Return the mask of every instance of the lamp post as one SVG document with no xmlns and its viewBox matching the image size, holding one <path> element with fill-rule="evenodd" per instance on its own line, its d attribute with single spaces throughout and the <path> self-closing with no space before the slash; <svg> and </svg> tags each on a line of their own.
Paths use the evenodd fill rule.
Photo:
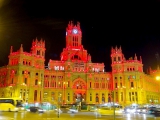
<svg viewBox="0 0 160 120">
<path fill-rule="evenodd" d="M 66 85 L 69 83 L 67 82 L 63 82 L 63 105 L 64 105 L 66 101 L 66 97 L 65 93 Z"/>
<path fill-rule="evenodd" d="M 60 99 L 62 94 L 59 94 L 58 97 L 58 104 L 57 109 L 58 111 L 56 112 L 58 112 L 57 116 L 59 119 L 60 115 Z"/>
<path fill-rule="evenodd" d="M 114 93 L 114 89 L 112 92 L 113 104 L 113 119 L 115 120 L 115 100 Z"/>
<path fill-rule="evenodd" d="M 25 97 L 26 98 L 23 98 L 24 100 L 26 104 L 27 95 L 26 97 L 27 93 L 27 85 L 24 83 L 23 83 L 20 85 L 25 86 Z M 23 93 L 22 95 L 24 97 L 23 95 L 24 95 Z"/>
<path fill-rule="evenodd" d="M 13 86 L 11 84 L 8 88 L 8 95 L 6 96 L 10 97 L 14 96 L 12 94 L 14 93 L 12 92 L 13 90 Z"/>
</svg>

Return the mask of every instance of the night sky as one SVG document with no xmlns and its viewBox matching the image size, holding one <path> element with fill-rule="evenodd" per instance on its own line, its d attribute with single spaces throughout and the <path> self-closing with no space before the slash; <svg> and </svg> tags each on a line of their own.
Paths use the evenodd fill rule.
<svg viewBox="0 0 160 120">
<path fill-rule="evenodd" d="M 107 1 L 100 2 L 96 1 L 92 2 L 70 1 L 64 2 L 60 0 L 56 1 L 52 0 L 11 0 L 0 0 L 0 66 L 8 65 L 8 57 L 11 45 L 13 46 L 13 50 L 17 51 L 22 43 L 25 51 L 30 52 L 32 40 L 36 38 L 40 39 L 44 39 L 46 42 L 46 62 L 47 64 L 49 59 L 53 59 L 60 60 L 60 54 L 65 46 L 65 32 L 68 22 L 71 20 L 76 23 L 78 21 L 80 22 L 82 31 L 82 43 L 84 47 L 92 57 L 92 62 L 105 63 L 105 68 L 107 72 L 111 70 L 111 60 L 110 55 L 111 51 L 111 47 L 115 47 L 117 44 L 117 47 L 121 46 L 125 57 L 128 59 L 135 56 L 133 55 L 136 53 L 139 59 L 141 55 L 142 57 L 145 72 L 147 68 L 157 69 L 157 65 L 160 65 L 159 55 L 160 53 L 160 1 L 156 0 L 152 0 L 152 2 L 145 2 L 141 3 L 139 2 Z"/>
</svg>

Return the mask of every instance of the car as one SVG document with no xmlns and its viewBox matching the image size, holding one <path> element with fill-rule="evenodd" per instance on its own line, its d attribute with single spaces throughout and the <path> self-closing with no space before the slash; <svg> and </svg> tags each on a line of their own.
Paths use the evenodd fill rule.
<svg viewBox="0 0 160 120">
<path fill-rule="evenodd" d="M 31 107 L 28 109 L 26 110 L 28 111 L 36 113 L 36 112 L 43 113 L 47 110 L 45 110 L 39 107 L 31 106 L 33 107 Z"/>
<path fill-rule="evenodd" d="M 147 108 L 141 107 L 143 108 L 138 108 L 136 109 L 136 113 L 142 114 L 146 114 L 147 112 Z"/>
<path fill-rule="evenodd" d="M 60 106 L 60 108 L 56 108 L 55 111 L 55 112 L 64 113 L 77 113 L 78 111 L 79 110 L 75 107 L 67 106 Z M 58 112 L 58 110 L 59 110 L 59 111 Z"/>
<path fill-rule="evenodd" d="M 60 106 L 60 111 L 61 109 L 62 113 L 68 113 L 69 109 L 69 106 Z"/>
<path fill-rule="evenodd" d="M 131 107 L 127 107 L 125 108 L 124 109 L 124 113 L 136 113 L 137 109 L 138 108 Z"/>
<path fill-rule="evenodd" d="M 154 117 L 160 116 L 160 108 L 158 108 L 152 107 L 148 109 L 147 114 L 147 115 L 156 116 Z"/>
<path fill-rule="evenodd" d="M 97 114 L 100 115 L 114 115 L 112 114 L 118 115 L 122 115 L 123 111 L 123 110 L 119 108 L 107 107 L 104 107 L 97 109 Z M 115 113 L 114 114 L 114 112 L 115 112 Z"/>
<path fill-rule="evenodd" d="M 74 107 L 70 107 L 68 113 L 78 113 L 78 109 Z"/>
</svg>

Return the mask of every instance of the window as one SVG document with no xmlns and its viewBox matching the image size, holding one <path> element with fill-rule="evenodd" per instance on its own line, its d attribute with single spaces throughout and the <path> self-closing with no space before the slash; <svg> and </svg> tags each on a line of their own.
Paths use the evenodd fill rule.
<svg viewBox="0 0 160 120">
<path fill-rule="evenodd" d="M 90 81 L 90 88 L 92 88 L 91 83 Z"/>
<path fill-rule="evenodd" d="M 27 78 L 24 78 L 24 83 L 27 84 Z"/>
<path fill-rule="evenodd" d="M 131 92 L 129 92 L 129 98 L 131 102 Z"/>
<path fill-rule="evenodd" d="M 35 85 L 38 85 L 38 80 L 36 79 L 35 81 Z"/>
<path fill-rule="evenodd" d="M 90 94 L 90 101 L 92 101 L 92 94 Z"/>
<path fill-rule="evenodd" d="M 102 102 L 105 102 L 105 97 L 103 92 L 102 95 Z"/>
<path fill-rule="evenodd" d="M 138 96 L 136 91 L 135 93 L 136 101 L 138 101 Z"/>
<path fill-rule="evenodd" d="M 70 101 L 70 94 L 68 92 L 68 101 L 66 102 Z"/>
<path fill-rule="evenodd" d="M 117 88 L 117 83 L 115 83 L 115 88 Z"/>
<path fill-rule="evenodd" d="M 40 55 L 40 50 L 37 50 L 37 55 Z"/>
<path fill-rule="evenodd" d="M 132 81 L 131 83 L 131 87 L 134 87 L 134 83 Z"/>
<path fill-rule="evenodd" d="M 123 92 L 121 92 L 121 101 L 123 101 Z"/>
<path fill-rule="evenodd" d="M 35 90 L 34 93 L 34 101 L 37 101 L 37 90 Z"/>
<path fill-rule="evenodd" d="M 68 87 L 70 87 L 70 81 L 68 81 Z"/>
<path fill-rule="evenodd" d="M 121 81 L 120 86 L 122 89 L 122 83 Z"/>
<path fill-rule="evenodd" d="M 14 79 L 12 78 L 11 84 L 15 83 L 14 82 Z"/>
<path fill-rule="evenodd" d="M 121 61 L 121 59 L 122 58 L 118 57 L 118 61 Z"/>
<path fill-rule="evenodd" d="M 96 102 L 99 102 L 99 98 L 97 96 L 96 98 Z"/>
<path fill-rule="evenodd" d="M 97 94 L 96 92 L 96 102 L 99 102 L 98 92 Z"/>
<path fill-rule="evenodd" d="M 114 57 L 114 61 L 116 61 L 116 57 Z"/>
</svg>

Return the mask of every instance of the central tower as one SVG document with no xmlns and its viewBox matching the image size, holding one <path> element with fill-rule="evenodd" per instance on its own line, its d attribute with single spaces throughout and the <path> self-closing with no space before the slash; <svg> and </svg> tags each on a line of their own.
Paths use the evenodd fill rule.
<svg viewBox="0 0 160 120">
<path fill-rule="evenodd" d="M 82 47 L 81 43 L 82 37 L 82 33 L 80 28 L 80 24 L 81 23 L 77 22 L 77 25 L 73 25 L 72 20 L 70 23 L 69 21 L 68 27 L 66 29 L 66 47 L 78 49 L 78 48 Z"/>
<path fill-rule="evenodd" d="M 61 61 L 71 61 L 69 60 L 76 61 L 86 62 L 88 61 L 88 57 L 87 52 L 83 47 L 82 42 L 82 34 L 80 26 L 80 24 L 78 21 L 77 24 L 74 25 L 72 21 L 71 20 L 68 24 L 67 28 L 66 29 L 66 48 L 64 48 L 62 53 L 61 54 Z"/>
</svg>

